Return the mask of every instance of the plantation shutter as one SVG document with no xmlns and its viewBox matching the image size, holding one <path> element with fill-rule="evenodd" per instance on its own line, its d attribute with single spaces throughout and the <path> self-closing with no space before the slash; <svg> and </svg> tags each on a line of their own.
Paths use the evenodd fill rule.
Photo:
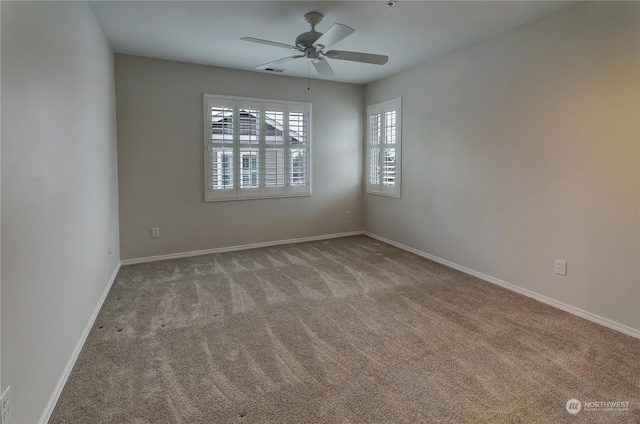
<svg viewBox="0 0 640 424">
<path fill-rule="evenodd" d="M 309 103 L 262 101 L 255 99 L 214 96 L 204 94 L 205 112 L 205 145 L 206 150 L 205 165 L 205 201 L 211 201 L 306 195 L 311 195 L 310 144 L 310 116 L 311 108 Z"/>
<path fill-rule="evenodd" d="M 400 197 L 401 133 L 401 98 L 367 107 L 367 144 L 366 189 L 368 193 L 384 195 L 394 197 Z"/>
</svg>

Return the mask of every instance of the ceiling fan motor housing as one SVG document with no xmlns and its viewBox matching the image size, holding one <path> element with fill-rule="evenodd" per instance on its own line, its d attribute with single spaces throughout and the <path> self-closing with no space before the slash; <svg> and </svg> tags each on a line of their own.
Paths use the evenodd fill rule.
<svg viewBox="0 0 640 424">
<path fill-rule="evenodd" d="M 299 35 L 296 39 L 295 44 L 300 47 L 305 48 L 312 46 L 318 38 L 324 34 L 313 30 L 312 31 L 306 32 Z"/>
<path fill-rule="evenodd" d="M 311 31 L 300 34 L 296 39 L 295 44 L 300 47 L 305 48 L 312 46 L 315 42 L 323 33 L 315 31 L 315 26 L 322 21 L 323 15 L 317 12 L 310 12 L 306 14 L 305 13 L 304 17 L 306 21 L 311 27 Z"/>
</svg>

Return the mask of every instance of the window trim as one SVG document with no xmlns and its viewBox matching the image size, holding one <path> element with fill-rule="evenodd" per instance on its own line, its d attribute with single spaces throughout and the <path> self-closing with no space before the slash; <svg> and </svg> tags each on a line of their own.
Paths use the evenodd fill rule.
<svg viewBox="0 0 640 424">
<path fill-rule="evenodd" d="M 312 103 L 306 102 L 253 98 L 203 93 L 204 139 L 204 202 L 211 202 L 298 197 L 312 196 Z M 221 144 L 228 147 L 232 156 L 233 188 L 222 190 L 213 188 L 211 151 Z M 215 103 L 232 106 L 233 111 L 231 143 L 217 143 L 212 141 L 212 129 L 211 108 Z M 259 158 L 258 174 L 259 186 L 255 188 L 241 188 L 243 170 L 240 165 L 242 160 L 241 149 L 254 148 Z M 241 143 L 241 127 L 240 110 L 256 106 L 259 114 L 258 123 L 259 127 L 257 143 Z M 283 186 L 267 187 L 267 165 L 267 150 L 277 148 L 283 151 Z M 283 142 L 267 141 L 264 129 L 266 111 L 283 112 Z M 291 113 L 303 113 L 307 115 L 306 123 L 305 144 L 291 144 L 289 129 Z M 301 185 L 292 185 L 292 151 L 301 148 L 306 151 L 306 181 Z M 274 180 L 279 181 L 278 169 Z"/>
<path fill-rule="evenodd" d="M 366 132 L 365 137 L 365 166 L 364 170 L 365 186 L 365 193 L 395 198 L 401 198 L 402 168 L 402 96 L 394 99 L 367 106 L 366 114 L 365 127 Z M 383 177 L 384 159 L 384 155 L 380 153 L 385 150 L 384 135 L 386 128 L 385 113 L 395 111 L 396 115 L 395 120 L 395 141 L 392 146 L 387 149 L 395 149 L 395 184 L 392 186 L 387 185 L 382 182 Z M 377 172 L 379 176 L 380 182 L 376 184 L 371 182 L 371 171 L 372 167 L 371 158 L 374 145 L 378 145 L 378 155 Z M 379 130 L 375 131 L 379 134 L 379 141 L 376 143 L 372 143 L 372 130 L 370 117 L 375 114 L 379 114 Z"/>
</svg>

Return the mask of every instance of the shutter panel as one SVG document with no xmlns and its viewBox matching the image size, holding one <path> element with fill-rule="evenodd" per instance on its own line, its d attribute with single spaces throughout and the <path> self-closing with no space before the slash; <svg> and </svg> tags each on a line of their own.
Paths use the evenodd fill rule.
<svg viewBox="0 0 640 424">
<path fill-rule="evenodd" d="M 236 196 L 234 153 L 234 143 L 236 111 L 236 102 L 232 100 L 210 97 L 205 99 L 208 122 L 208 138 L 209 144 L 207 148 L 208 153 L 207 174 L 207 184 L 209 191 L 205 194 L 208 200 L 220 198 L 232 198 Z"/>
<path fill-rule="evenodd" d="M 380 176 L 381 172 L 380 163 L 381 122 L 381 113 L 378 108 L 373 108 L 369 111 L 368 134 L 368 178 L 367 180 L 369 185 L 376 186 L 380 184 Z"/>
<path fill-rule="evenodd" d="M 302 112 L 296 112 L 294 111 L 289 113 L 289 137 L 291 145 L 304 145 L 307 143 L 308 131 L 308 113 Z"/>
<path fill-rule="evenodd" d="M 268 188 L 284 187 L 285 183 L 284 177 L 285 173 L 285 161 L 284 148 L 266 148 L 266 152 L 265 169 L 266 167 L 265 186 Z"/>
<path fill-rule="evenodd" d="M 397 112 L 394 107 L 393 109 L 384 111 L 384 142 L 385 146 L 384 151 L 384 156 L 382 159 L 382 185 L 390 187 L 394 187 L 396 183 L 396 151 L 395 146 L 397 139 Z"/>
<path fill-rule="evenodd" d="M 289 105 L 288 116 L 288 143 L 289 147 L 288 154 L 289 192 L 293 194 L 298 193 L 306 193 L 310 188 L 310 170 L 309 149 L 308 142 L 310 131 L 309 119 L 310 115 L 310 108 L 306 105 L 295 104 Z"/>
<path fill-rule="evenodd" d="M 234 174 L 233 149 L 224 147 L 214 147 L 210 149 L 211 153 L 211 186 L 213 190 L 229 190 L 234 188 Z"/>
<path fill-rule="evenodd" d="M 259 174 L 259 152 L 257 149 L 245 148 L 241 148 L 239 157 L 240 185 L 240 189 L 255 188 L 259 188 L 260 177 Z"/>
<path fill-rule="evenodd" d="M 285 156 L 285 143 L 286 127 L 285 123 L 286 109 L 286 105 L 278 103 L 267 103 L 265 106 L 265 120 L 264 124 L 265 132 L 265 193 L 269 195 L 283 195 L 286 193 L 285 184 L 286 163 Z"/>
<path fill-rule="evenodd" d="M 210 106 L 211 138 L 211 142 L 218 144 L 233 144 L 233 123 L 235 105 L 232 101 L 216 99 L 210 99 Z"/>
<path fill-rule="evenodd" d="M 285 139 L 285 122 L 286 104 L 270 103 L 265 104 L 265 120 L 264 124 L 265 132 L 265 143 L 268 145 L 284 145 Z"/>
<path fill-rule="evenodd" d="M 307 186 L 308 164 L 308 160 L 307 149 L 295 148 L 290 150 L 290 186 L 292 187 Z"/>
</svg>

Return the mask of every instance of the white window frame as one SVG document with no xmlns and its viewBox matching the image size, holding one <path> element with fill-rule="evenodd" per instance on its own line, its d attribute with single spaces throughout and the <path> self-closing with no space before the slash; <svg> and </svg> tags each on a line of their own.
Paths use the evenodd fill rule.
<svg viewBox="0 0 640 424">
<path fill-rule="evenodd" d="M 366 193 L 397 198 L 401 198 L 402 142 L 402 97 L 372 105 L 367 107 L 365 147 L 366 162 L 365 171 L 365 181 Z M 391 167 L 385 164 L 385 157 L 394 157 L 394 165 Z"/>
<path fill-rule="evenodd" d="M 205 202 L 209 202 L 303 196 L 311 196 L 312 166 L 312 132 L 311 103 L 207 94 L 203 94 L 204 124 L 204 174 Z M 219 132 L 215 138 L 212 128 L 214 121 L 212 114 L 212 107 L 222 107 L 230 109 L 227 116 L 232 120 L 228 125 L 225 120 L 219 120 Z M 240 119 L 241 110 L 251 110 L 257 122 L 257 127 L 250 125 Z M 232 158 L 231 166 L 224 166 L 221 157 Z M 267 124 L 276 134 L 267 135 Z M 306 119 L 296 120 L 300 115 L 306 115 Z M 274 122 L 281 125 L 276 127 L 267 123 Z M 247 163 L 251 164 L 247 170 L 243 165 Z M 247 157 L 258 160 L 242 160 Z M 295 122 L 300 122 L 300 127 L 295 126 Z M 249 134 L 244 134 L 249 127 Z M 300 167 L 304 171 L 300 175 Z M 301 134 L 295 137 L 291 134 Z M 257 170 L 252 168 L 257 164 Z"/>
</svg>

